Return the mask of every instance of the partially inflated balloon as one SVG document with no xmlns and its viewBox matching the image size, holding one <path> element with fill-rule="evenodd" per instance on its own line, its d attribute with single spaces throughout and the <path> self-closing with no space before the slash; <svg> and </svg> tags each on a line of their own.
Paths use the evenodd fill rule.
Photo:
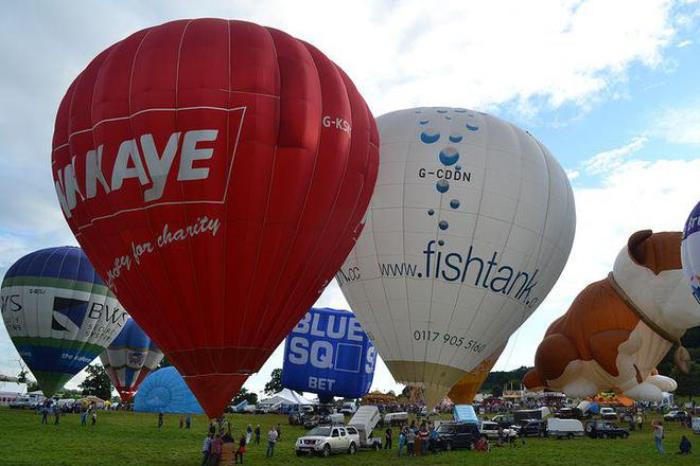
<svg viewBox="0 0 700 466">
<path fill-rule="evenodd" d="M 9 268 L 2 283 L 1 297 L 3 318 L 8 332 L 19 353 L 37 380 L 45 396 L 50 397 L 103 351 L 117 335 L 126 321 L 128 316 L 112 293 L 105 285 L 81 249 L 67 246 L 40 250 L 24 256 Z"/>
<path fill-rule="evenodd" d="M 686 222 L 681 245 L 681 256 L 684 274 L 690 285 L 693 294 L 696 300 L 700 303 L 700 203 L 698 203 L 691 212 Z"/>
<path fill-rule="evenodd" d="M 148 373 L 156 369 L 162 360 L 164 355 L 138 325 L 133 319 L 129 319 L 115 339 L 100 356 L 101 361 L 110 379 L 124 402 L 129 402 Z"/>
<path fill-rule="evenodd" d="M 342 291 L 395 378 L 402 383 L 422 385 L 428 405 L 435 405 L 455 383 L 503 344 L 545 298 L 563 270 L 572 245 L 575 227 L 574 199 L 566 174 L 546 148 L 527 133 L 506 122 L 486 114 L 453 108 L 427 108 L 398 111 L 377 118 L 381 139 L 381 163 L 377 185 L 360 239 L 337 275 Z"/>
<path fill-rule="evenodd" d="M 220 414 L 248 376 L 257 370 L 316 299 L 346 257 L 362 227 L 362 220 L 377 177 L 378 155 L 376 126 L 366 104 L 345 73 L 317 49 L 280 31 L 240 21 L 203 19 L 177 21 L 140 31 L 107 49 L 94 59 L 72 84 L 58 109 L 53 146 L 53 173 L 60 204 L 72 231 L 111 288 L 184 377 L 210 417 Z"/>
<path fill-rule="evenodd" d="M 475 368 L 462 377 L 450 390 L 447 396 L 456 404 L 472 404 L 474 397 L 478 394 L 481 387 L 486 380 L 490 372 L 498 360 L 505 347 L 505 345 L 486 358 Z"/>
</svg>

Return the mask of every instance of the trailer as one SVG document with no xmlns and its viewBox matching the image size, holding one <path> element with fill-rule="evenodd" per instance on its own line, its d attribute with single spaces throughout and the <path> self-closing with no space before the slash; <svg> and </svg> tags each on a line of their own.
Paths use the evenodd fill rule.
<svg viewBox="0 0 700 466">
<path fill-rule="evenodd" d="M 351 419 L 348 424 L 348 428 L 354 428 L 358 431 L 360 442 L 360 448 L 369 449 L 380 450 L 382 446 L 382 442 L 380 438 L 374 437 L 371 435 L 373 430 L 381 420 L 381 416 L 377 407 L 368 405 L 366 406 L 360 406 Z"/>
</svg>

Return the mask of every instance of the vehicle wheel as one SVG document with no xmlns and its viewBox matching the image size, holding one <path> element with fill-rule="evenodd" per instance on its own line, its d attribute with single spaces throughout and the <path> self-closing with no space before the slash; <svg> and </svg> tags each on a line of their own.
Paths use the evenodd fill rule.
<svg viewBox="0 0 700 466">
<path fill-rule="evenodd" d="M 628 433 L 624 433 L 622 436 L 623 439 L 625 439 L 629 437 L 629 434 Z"/>
<path fill-rule="evenodd" d="M 329 457 L 331 453 L 331 450 L 329 445 L 327 444 L 325 445 L 324 446 L 321 455 L 324 457 Z"/>
<path fill-rule="evenodd" d="M 356 448 L 355 443 L 351 443 L 349 447 L 348 453 L 351 455 L 354 455 L 356 452 Z"/>
<path fill-rule="evenodd" d="M 571 433 L 570 432 L 567 436 L 567 440 L 568 439 L 570 440 L 574 438 L 574 435 Z"/>
<path fill-rule="evenodd" d="M 451 442 L 447 442 L 445 446 L 446 451 L 452 451 L 453 447 Z"/>
<path fill-rule="evenodd" d="M 375 443 L 374 446 L 374 450 L 376 451 L 380 451 L 381 449 L 381 444 L 377 443 Z"/>
<path fill-rule="evenodd" d="M 607 434 L 603 433 L 601 433 L 599 438 L 604 439 L 608 438 L 607 437 Z"/>
</svg>

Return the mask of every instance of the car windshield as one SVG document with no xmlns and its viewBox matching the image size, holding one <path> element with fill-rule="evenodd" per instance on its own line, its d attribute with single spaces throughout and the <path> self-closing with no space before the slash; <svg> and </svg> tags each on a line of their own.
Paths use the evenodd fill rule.
<svg viewBox="0 0 700 466">
<path fill-rule="evenodd" d="M 437 430 L 439 434 L 440 433 L 450 433 L 455 431 L 454 426 L 446 425 L 440 425 Z"/>
<path fill-rule="evenodd" d="M 307 434 L 310 436 L 321 436 L 326 437 L 330 436 L 331 431 L 331 427 L 317 427 L 313 429 Z"/>
</svg>

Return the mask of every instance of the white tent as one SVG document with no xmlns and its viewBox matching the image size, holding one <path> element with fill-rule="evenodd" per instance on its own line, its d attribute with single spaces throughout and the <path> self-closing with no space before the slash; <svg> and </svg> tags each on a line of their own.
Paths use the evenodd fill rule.
<svg viewBox="0 0 700 466">
<path fill-rule="evenodd" d="M 285 388 L 276 394 L 259 402 L 258 405 L 264 407 L 274 407 L 278 406 L 287 407 L 305 405 L 311 405 L 314 403 L 290 389 Z"/>
</svg>

